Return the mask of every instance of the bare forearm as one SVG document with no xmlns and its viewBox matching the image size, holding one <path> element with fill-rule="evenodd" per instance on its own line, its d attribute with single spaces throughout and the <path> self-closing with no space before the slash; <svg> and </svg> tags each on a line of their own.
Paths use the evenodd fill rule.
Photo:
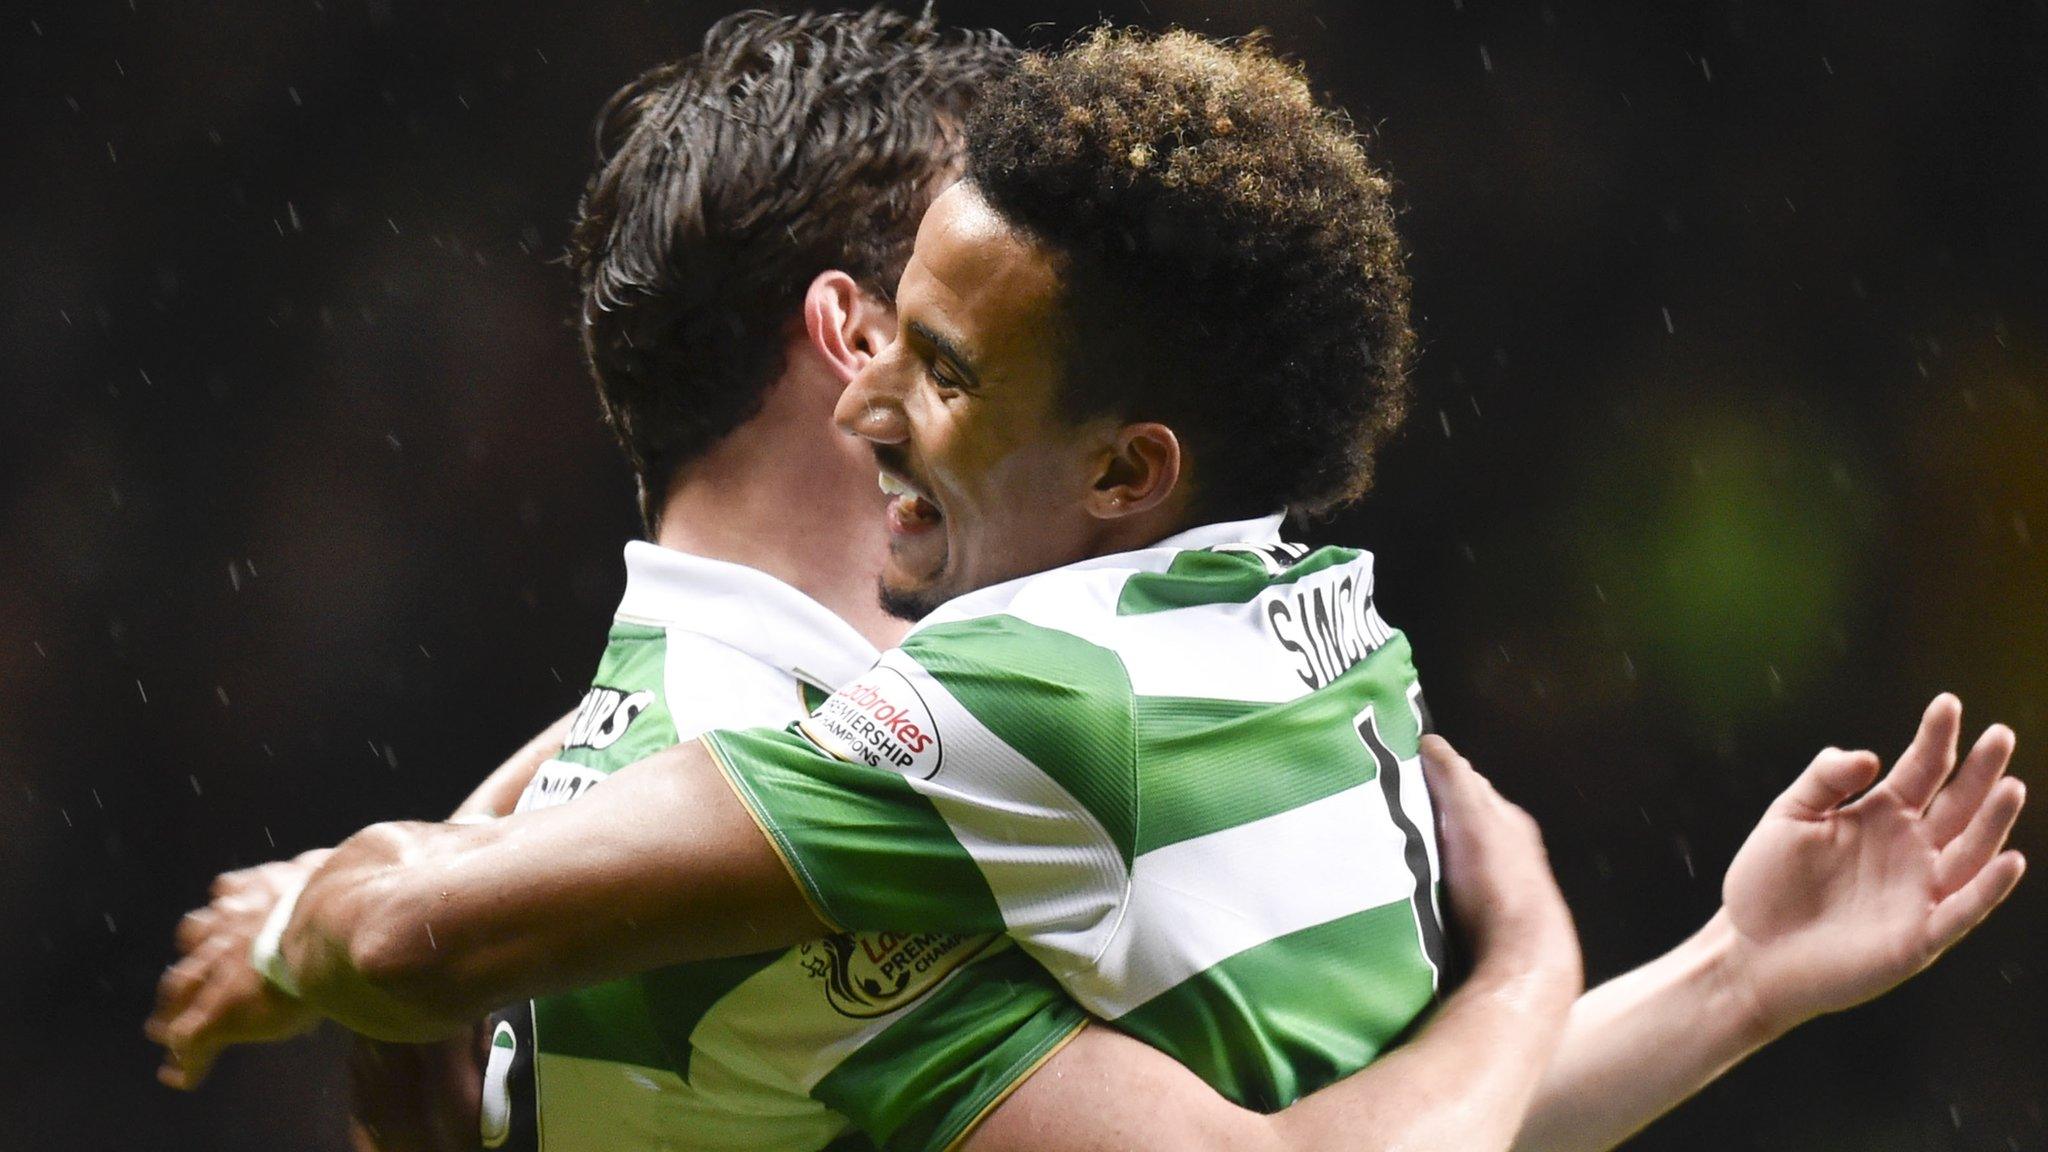
<svg viewBox="0 0 2048 1152">
<path fill-rule="evenodd" d="M 449 1036 L 490 1010 L 429 985 L 440 968 L 421 963 L 420 953 L 439 951 L 433 919 L 418 908 L 401 879 L 408 869 L 430 868 L 439 846 L 438 825 L 408 824 L 375 825 L 341 843 L 307 881 L 281 939 L 279 953 L 301 999 L 321 1013 L 368 1037 L 417 1043 Z"/>
<path fill-rule="evenodd" d="M 1515 1152 L 1593 1152 L 1612 1148 L 1695 1093 L 1772 1038 L 1728 971 L 1728 925 L 1718 916 L 1700 932 L 1664 956 L 1586 993 L 1572 1007 L 1560 1046 L 1537 1095 L 1521 1137 L 1514 1143 Z"/>
<path fill-rule="evenodd" d="M 1403 1047 L 1276 1115 L 1266 1115 L 1232 1104 L 1178 1061 L 1106 1026 L 1092 1025 L 1030 1078 L 969 1137 L 965 1152 L 1129 1152 L 1132 1148 L 1189 1152 L 1499 1152 L 1507 1148 L 1578 986 L 1575 968 L 1545 976 L 1473 978 Z"/>
<path fill-rule="evenodd" d="M 1288 1152 L 1320 1152 L 1324 1150 L 1401 1149 L 1405 1152 L 1485 1152 L 1509 1148 L 1535 1093 L 1578 984 L 1576 974 L 1538 968 L 1499 979 L 1482 972 L 1450 998 L 1423 1031 L 1358 1075 L 1331 1085 L 1270 1118 L 1279 1138 L 1275 1146 Z"/>
<path fill-rule="evenodd" d="M 445 824 L 389 824 L 372 827 L 344 842 L 309 880 L 280 942 L 284 968 L 307 1004 L 357 1031 L 382 1039 L 421 1040 L 444 1037 L 497 1006 L 684 961 L 750 953 L 814 938 L 825 932 L 757 826 L 700 749 L 689 746 L 621 771 L 575 803 L 468 827 Z"/>
</svg>

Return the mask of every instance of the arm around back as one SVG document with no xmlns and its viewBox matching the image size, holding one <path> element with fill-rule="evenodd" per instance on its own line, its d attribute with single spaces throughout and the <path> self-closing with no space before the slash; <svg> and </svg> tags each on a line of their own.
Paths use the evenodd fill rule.
<svg viewBox="0 0 2048 1152">
<path fill-rule="evenodd" d="M 308 1005 L 362 1033 L 391 1040 L 423 1040 L 448 1035 L 502 1004 L 691 960 L 749 953 L 797 943 L 826 933 L 777 854 L 699 743 L 660 753 L 613 775 L 579 802 L 474 826 L 401 823 L 376 825 L 345 841 L 307 883 L 280 944 L 284 967 Z"/>
</svg>

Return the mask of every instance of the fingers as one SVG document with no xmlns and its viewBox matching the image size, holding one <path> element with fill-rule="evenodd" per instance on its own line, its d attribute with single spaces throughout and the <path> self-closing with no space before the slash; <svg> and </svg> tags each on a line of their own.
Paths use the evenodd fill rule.
<svg viewBox="0 0 2048 1152">
<path fill-rule="evenodd" d="M 2019 780 L 2009 778 L 1999 782 L 1966 827 L 1940 853 L 1936 861 L 1936 891 L 1944 896 L 1954 893 L 1977 875 L 2004 845 L 2025 801 L 2025 787 Z"/>
<path fill-rule="evenodd" d="M 200 949 L 169 967 L 159 980 L 157 1003 L 151 1016 L 145 1023 L 145 1035 L 154 1042 L 164 1045 L 170 1023 L 182 1014 L 202 988 L 215 960 L 228 945 L 225 941 L 211 940 L 201 945 Z"/>
<path fill-rule="evenodd" d="M 1996 857 L 1959 890 L 1940 902 L 1935 908 L 1930 924 L 1936 954 L 1947 949 L 1978 925 L 2010 895 L 2025 871 L 2025 858 L 2017 851 L 2007 851 Z"/>
<path fill-rule="evenodd" d="M 216 1036 L 219 1024 L 218 1013 L 209 1004 L 195 1007 L 171 1025 L 167 1032 L 165 1058 L 158 1070 L 158 1081 L 169 1087 L 183 1091 L 195 1090 L 204 1082 L 221 1050 L 221 1045 Z"/>
<path fill-rule="evenodd" d="M 188 912 L 177 924 L 174 934 L 175 946 L 181 954 L 189 954 L 197 948 L 209 937 L 218 921 L 219 913 L 210 906 Z"/>
<path fill-rule="evenodd" d="M 1469 794 L 1479 789 L 1491 794 L 1492 786 L 1448 741 L 1435 734 L 1425 734 L 1420 740 L 1419 751 L 1426 778 L 1433 796 L 1445 795 L 1451 797 Z"/>
<path fill-rule="evenodd" d="M 1937 846 L 1946 845 L 1962 832 L 1977 812 L 1994 785 L 2003 775 L 2014 751 L 2015 737 L 2011 729 L 1996 723 L 1983 732 L 1961 765 L 1927 808 L 1925 819 L 1928 833 Z"/>
<path fill-rule="evenodd" d="M 1925 712 L 1913 742 L 1901 756 L 1883 785 L 1908 807 L 1917 811 L 1925 809 L 1955 766 L 1956 744 L 1961 722 L 1961 703 L 1952 693 L 1942 693 L 1932 701 Z"/>
<path fill-rule="evenodd" d="M 209 886 L 209 898 L 215 900 L 242 892 L 258 883 L 257 870 L 252 868 L 236 870 L 222 873 L 216 876 Z"/>
<path fill-rule="evenodd" d="M 1772 806 L 1774 814 L 1795 819 L 1816 820 L 1866 788 L 1875 780 L 1882 766 L 1878 757 L 1872 752 L 1827 748 L 1820 753 Z"/>
</svg>

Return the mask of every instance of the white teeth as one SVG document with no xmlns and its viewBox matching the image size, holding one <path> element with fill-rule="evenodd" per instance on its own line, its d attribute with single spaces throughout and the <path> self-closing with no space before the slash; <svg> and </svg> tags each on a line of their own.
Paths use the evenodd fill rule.
<svg viewBox="0 0 2048 1152">
<path fill-rule="evenodd" d="M 879 488 L 884 494 L 894 497 L 916 494 L 911 487 L 899 479 L 886 472 L 880 472 L 878 476 Z"/>
</svg>

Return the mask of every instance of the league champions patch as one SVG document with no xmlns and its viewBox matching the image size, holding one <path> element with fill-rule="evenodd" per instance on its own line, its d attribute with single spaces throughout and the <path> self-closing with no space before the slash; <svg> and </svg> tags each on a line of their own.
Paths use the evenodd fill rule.
<svg viewBox="0 0 2048 1152">
<path fill-rule="evenodd" d="M 884 1016 L 917 1000 L 990 943 L 991 937 L 935 933 L 872 932 L 839 935 L 801 945 L 797 951 L 807 973 L 822 984 L 828 1004 L 842 1016 L 862 1019 Z"/>
<path fill-rule="evenodd" d="M 896 670 L 878 665 L 826 700 L 813 714 L 798 722 L 800 730 L 822 749 L 843 760 L 884 768 L 918 779 L 932 779 L 943 763 L 943 748 L 928 706 L 909 680 Z"/>
</svg>

